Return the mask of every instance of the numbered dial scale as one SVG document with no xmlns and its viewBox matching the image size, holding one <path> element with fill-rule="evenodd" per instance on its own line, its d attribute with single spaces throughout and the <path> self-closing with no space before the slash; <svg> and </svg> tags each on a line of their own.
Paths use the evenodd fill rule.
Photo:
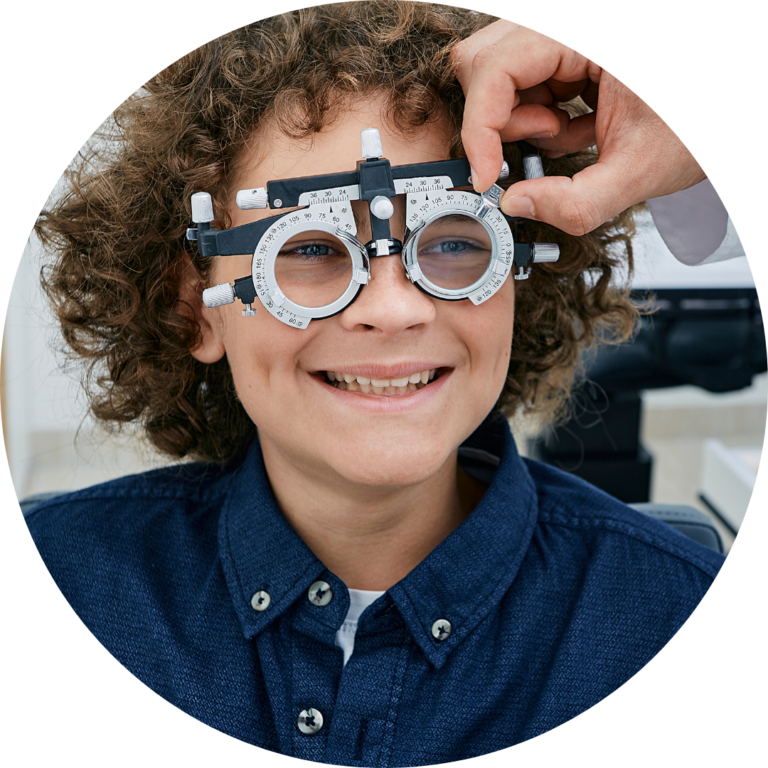
<svg viewBox="0 0 768 768">
<path fill-rule="evenodd" d="M 494 187 L 482 196 L 469 192 L 455 190 L 449 191 L 444 185 L 445 179 L 434 179 L 426 192 L 421 187 L 409 192 L 406 184 L 406 212 L 407 232 L 402 254 L 402 260 L 410 280 L 425 292 L 443 300 L 462 300 L 468 298 L 475 306 L 492 297 L 500 288 L 512 269 L 515 250 L 514 241 L 509 224 L 497 207 L 499 187 Z M 442 220 L 460 216 L 474 223 L 474 228 L 482 227 L 490 247 L 490 256 L 481 274 L 468 285 L 452 288 L 429 279 L 429 272 L 419 264 L 419 248 L 426 234 L 435 228 L 439 228 Z"/>
<path fill-rule="evenodd" d="M 275 317 L 285 323 L 297 328 L 306 328 L 311 320 L 329 317 L 342 311 L 356 298 L 363 285 L 367 284 L 370 274 L 369 260 L 365 247 L 356 237 L 356 228 L 349 199 L 343 199 L 343 192 L 336 190 L 334 196 L 339 202 L 331 204 L 310 204 L 308 208 L 287 215 L 281 218 L 267 231 L 258 244 L 252 260 L 252 279 L 256 294 L 264 307 Z M 340 296 L 331 302 L 317 307 L 307 307 L 290 300 L 282 291 L 277 279 L 275 267 L 279 253 L 288 241 L 307 231 L 328 233 L 345 245 L 351 261 L 351 276 L 346 288 Z M 320 200 L 326 195 L 320 193 Z"/>
<path fill-rule="evenodd" d="M 456 189 L 471 183 L 468 161 L 461 159 L 393 167 L 381 154 L 379 131 L 367 129 L 361 133 L 363 159 L 352 172 L 269 182 L 266 189 L 241 190 L 236 197 L 240 209 L 302 207 L 297 210 L 219 232 L 210 224 L 214 219 L 210 195 L 201 192 L 192 196 L 192 220 L 197 224 L 186 233 L 204 257 L 253 253 L 250 276 L 204 290 L 202 299 L 208 308 L 228 304 L 239 298 L 245 306 L 244 316 L 257 314 L 251 305 L 257 297 L 270 314 L 289 326 L 304 330 L 312 320 L 333 316 L 351 304 L 371 278 L 370 258 L 399 253 L 409 279 L 422 291 L 439 299 L 452 301 L 468 299 L 477 305 L 494 296 L 514 268 L 516 279 L 526 279 L 531 270 L 529 263 L 557 260 L 560 251 L 555 244 L 515 244 L 507 218 L 498 209 L 502 189 L 496 185 L 481 195 Z M 372 239 L 364 245 L 358 238 L 351 202 L 357 199 L 368 203 Z M 406 226 L 403 244 L 392 236 L 388 222 L 395 210 L 390 199 L 404 194 L 406 203 Z M 539 158 L 526 159 L 526 178 L 542 174 Z M 500 178 L 508 174 L 506 163 Z"/>
</svg>

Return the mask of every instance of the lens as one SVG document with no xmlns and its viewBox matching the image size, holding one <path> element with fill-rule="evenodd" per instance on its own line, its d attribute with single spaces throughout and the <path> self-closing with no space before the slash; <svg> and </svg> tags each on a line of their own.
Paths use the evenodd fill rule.
<svg viewBox="0 0 768 768">
<path fill-rule="evenodd" d="M 490 234 L 482 223 L 477 220 L 461 214 L 450 214 L 431 222 L 420 234 L 417 245 L 418 262 L 425 277 L 433 284 L 444 289 L 457 290 L 469 287 L 483 276 L 491 260 L 492 252 L 492 243 Z"/>
<path fill-rule="evenodd" d="M 318 231 L 302 233 L 293 237 L 281 247 L 275 262 L 275 275 L 279 288 L 288 299 L 296 304 L 310 308 L 321 307 L 332 303 L 341 297 L 349 285 L 352 275 L 352 260 L 347 248 L 339 239 L 329 233 Z"/>
</svg>

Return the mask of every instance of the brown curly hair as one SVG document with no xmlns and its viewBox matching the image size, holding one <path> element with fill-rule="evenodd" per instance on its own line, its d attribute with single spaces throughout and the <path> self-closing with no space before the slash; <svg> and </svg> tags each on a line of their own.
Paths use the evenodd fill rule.
<svg viewBox="0 0 768 768">
<path fill-rule="evenodd" d="M 122 105 L 79 153 L 66 173 L 67 191 L 42 212 L 35 231 L 56 258 L 40 272 L 43 286 L 60 322 L 69 358 L 78 361 L 93 415 L 107 424 L 139 423 L 152 445 L 169 456 L 221 461 L 234 455 L 252 440 L 257 430 L 238 400 L 226 358 L 211 366 L 197 361 L 189 352 L 200 340 L 200 327 L 178 299 L 192 192 L 208 191 L 218 212 L 228 209 L 238 160 L 260 126 L 270 119 L 288 136 L 305 137 L 328 125 L 342 104 L 373 91 L 387 93 L 391 119 L 402 131 L 420 127 L 446 114 L 454 130 L 450 156 L 463 156 L 460 136 L 464 99 L 449 56 L 456 44 L 496 18 L 437 4 L 376 0 L 322 6 L 279 15 L 233 31 L 197 49 L 165 69 Z M 631 334 L 637 315 L 626 294 L 614 286 L 616 269 L 631 270 L 633 219 L 629 212 L 579 238 L 535 221 L 526 224 L 527 239 L 560 244 L 561 261 L 536 267 L 530 280 L 516 284 L 515 337 L 507 381 L 498 405 L 509 416 L 522 407 L 551 416 L 563 408 L 583 347 L 600 340 L 619 341 Z M 547 174 L 571 176 L 596 160 L 593 154 L 581 153 L 543 162 Z M 520 147 L 509 144 L 504 152 L 512 170 L 508 184 L 522 179 Z M 207 284 L 211 263 L 190 253 L 202 284 Z M 220 229 L 232 225 L 225 214 L 216 224 Z"/>
</svg>

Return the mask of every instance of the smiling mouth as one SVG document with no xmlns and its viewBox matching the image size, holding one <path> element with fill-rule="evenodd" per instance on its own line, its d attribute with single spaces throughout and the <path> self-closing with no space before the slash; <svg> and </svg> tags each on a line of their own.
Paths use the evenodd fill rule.
<svg viewBox="0 0 768 768">
<path fill-rule="evenodd" d="M 357 376 L 331 371 L 323 371 L 325 383 L 341 390 L 352 391 L 381 396 L 393 396 L 410 394 L 426 387 L 448 369 L 438 368 L 418 372 L 406 377 L 387 379 L 379 379 Z"/>
</svg>

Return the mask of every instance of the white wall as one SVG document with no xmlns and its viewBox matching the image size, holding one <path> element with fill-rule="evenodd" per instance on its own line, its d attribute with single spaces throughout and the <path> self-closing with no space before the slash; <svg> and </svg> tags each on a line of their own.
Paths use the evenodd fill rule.
<svg viewBox="0 0 768 768">
<path fill-rule="evenodd" d="M 78 403 L 77 386 L 61 372 L 48 344 L 51 331 L 50 314 L 44 303 L 39 283 L 39 251 L 31 237 L 22 258 L 12 291 L 5 327 L 5 380 L 7 411 L 5 418 L 11 470 L 15 482 L 23 481 L 30 468 L 30 442 L 33 435 L 50 431 L 75 432 L 85 411 L 82 403 Z"/>
</svg>

